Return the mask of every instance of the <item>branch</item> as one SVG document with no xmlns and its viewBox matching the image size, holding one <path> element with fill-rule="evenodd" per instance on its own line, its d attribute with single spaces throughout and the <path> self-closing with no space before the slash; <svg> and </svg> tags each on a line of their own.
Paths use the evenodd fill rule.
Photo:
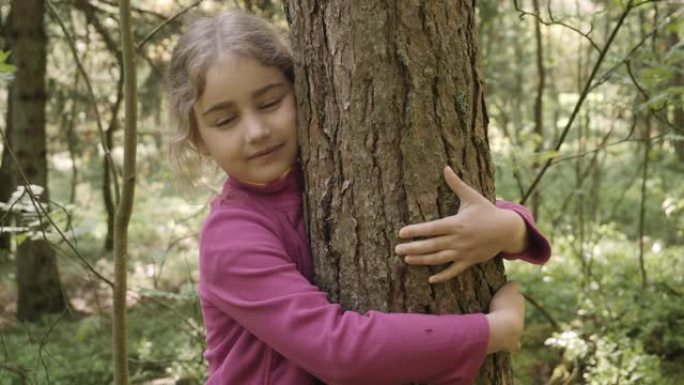
<svg viewBox="0 0 684 385">
<path fill-rule="evenodd" d="M 106 137 L 98 107 L 96 98 L 88 75 L 80 59 L 73 40 L 66 28 L 64 23 L 54 6 L 51 0 L 48 0 L 47 3 L 50 13 L 58 23 L 64 34 L 78 68 L 85 81 L 90 99 L 93 105 L 93 109 L 95 114 L 97 127 L 100 135 L 100 140 L 103 147 L 104 154 L 112 169 L 115 170 L 115 164 L 111 156 L 111 152 L 107 145 Z M 115 191 L 118 198 L 119 190 L 118 179 L 116 173 L 112 172 Z"/>
<path fill-rule="evenodd" d="M 552 162 L 554 165 L 561 162 L 570 160 L 578 158 L 588 154 L 595 153 L 613 146 L 629 142 L 647 142 L 665 138 L 667 134 L 662 134 L 654 136 L 644 139 L 637 139 L 629 138 L 621 139 L 617 141 L 605 144 L 601 144 L 591 150 L 587 150 L 583 152 L 575 154 L 557 158 L 555 158 Z"/>
<path fill-rule="evenodd" d="M 131 6 L 131 10 L 137 13 L 150 15 L 162 20 L 168 19 L 166 15 L 153 11 L 137 7 Z M 112 1 L 104 0 L 96 0 L 102 3 L 112 7 L 118 7 L 118 3 Z M 96 7 L 99 10 L 104 12 L 104 10 Z M 111 14 L 115 16 L 116 12 L 113 12 Z"/>
<path fill-rule="evenodd" d="M 170 17 L 156 27 L 150 32 L 136 45 L 136 49 L 139 50 L 158 32 L 165 26 L 184 14 L 194 7 L 196 7 L 205 0 L 197 0 L 196 2 L 185 8 L 179 11 L 175 14 Z"/>
<path fill-rule="evenodd" d="M 651 133 L 651 124 L 650 119 L 646 116 L 646 131 L 644 134 L 645 143 L 643 159 L 642 181 L 640 190 L 641 198 L 640 200 L 638 230 L 639 230 L 639 250 L 638 257 L 641 276 L 641 284 L 642 291 L 647 285 L 647 274 L 645 269 L 644 252 L 645 217 L 647 193 L 646 185 L 648 177 L 650 153 L 651 148 L 650 143 L 648 140 Z M 631 79 L 646 101 L 648 101 L 650 97 L 648 93 L 640 86 L 632 71 L 631 66 L 629 61 L 626 62 L 627 71 Z"/>
<path fill-rule="evenodd" d="M 108 49 L 116 58 L 119 65 L 122 69 L 123 65 L 121 59 L 121 52 L 114 39 L 109 34 L 106 28 L 104 27 L 95 14 L 95 11 L 105 12 L 85 0 L 75 0 L 75 6 L 84 12 L 88 21 L 95 27 L 96 31 L 100 34 Z M 163 73 L 142 49 L 138 49 L 139 53 L 146 61 L 154 73 L 156 73 L 161 78 L 163 78 Z M 113 120 L 116 115 L 112 115 Z M 109 127 L 113 127 L 111 123 Z M 166 19 L 166 16 L 161 18 Z"/>
<path fill-rule="evenodd" d="M 63 232 L 52 219 L 50 215 L 42 205 L 38 203 L 38 199 L 32 190 L 28 179 L 21 167 L 17 167 L 26 189 L 37 211 L 45 216 L 52 227 L 57 231 L 61 238 L 77 256 L 87 269 L 89 271 L 98 278 L 109 285 L 113 286 L 112 282 L 97 271 L 89 264 L 87 260 L 69 240 Z M 19 163 L 16 155 L 10 146 L 6 146 L 4 150 L 7 151 L 15 164 L 19 166 Z M 0 129 L 0 135 L 5 143 L 8 143 L 4 130 Z"/>
<path fill-rule="evenodd" d="M 663 18 L 663 21 L 657 25 L 649 32 L 643 35 L 641 39 L 621 60 L 616 63 L 605 72 L 604 75 L 591 86 L 590 91 L 607 81 L 611 74 L 617 70 L 621 65 L 625 64 L 636 51 L 645 43 L 647 39 L 654 35 L 657 31 L 677 18 L 680 14 L 684 12 L 684 9 L 673 13 Z"/>
<path fill-rule="evenodd" d="M 541 304 L 528 294 L 522 293 L 525 299 L 537 309 L 541 312 L 544 317 L 550 322 L 556 331 L 560 331 L 561 329 L 560 325 L 555 319 Z"/>
<path fill-rule="evenodd" d="M 16 374 L 17 374 L 20 379 L 22 385 L 24 385 L 28 384 L 28 376 L 27 371 L 24 367 L 19 365 L 17 366 L 8 363 L 4 363 L 0 362 L 0 369 L 2 369 L 7 370 Z"/>
<path fill-rule="evenodd" d="M 535 18 L 540 23 L 546 26 L 560 25 L 577 33 L 587 39 L 587 40 L 592 46 L 596 51 L 600 52 L 602 50 L 600 48 L 589 35 L 593 30 L 593 23 L 589 25 L 591 26 L 588 32 L 584 32 L 564 22 L 556 20 L 551 12 L 550 3 L 548 10 L 551 21 L 547 21 L 543 20 L 539 14 L 531 12 L 526 11 L 519 8 L 517 0 L 515 0 L 514 5 L 515 9 L 520 13 L 521 20 L 525 16 L 531 16 Z"/>
<path fill-rule="evenodd" d="M 95 10 L 97 9 L 86 0 L 76 0 L 74 3 L 75 7 L 85 13 L 87 22 L 91 23 L 102 38 L 108 50 L 115 56 L 118 63 L 121 64 L 121 52 L 115 40 L 110 36 L 108 31 L 102 24 L 95 14 Z"/>
<path fill-rule="evenodd" d="M 580 109 L 589 92 L 592 83 L 611 45 L 629 13 L 633 9 L 632 0 L 630 0 L 626 8 L 621 15 L 617 23 L 604 47 L 601 51 L 589 77 L 570 117 L 560 137 L 558 142 L 554 148 L 554 151 L 559 151 Z M 532 193 L 545 173 L 552 164 L 552 159 L 548 159 L 544 164 L 542 168 L 537 174 L 521 201 L 521 205 L 525 203 Z"/>
</svg>

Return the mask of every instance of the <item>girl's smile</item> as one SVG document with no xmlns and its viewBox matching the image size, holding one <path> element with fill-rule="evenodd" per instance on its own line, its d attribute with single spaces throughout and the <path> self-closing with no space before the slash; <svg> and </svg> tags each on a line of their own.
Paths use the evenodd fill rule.
<svg viewBox="0 0 684 385">
<path fill-rule="evenodd" d="M 204 92 L 193 107 L 193 114 L 198 127 L 199 137 L 198 148 L 206 155 L 211 156 L 222 169 L 231 177 L 244 182 L 259 184 L 264 184 L 280 178 L 295 163 L 297 152 L 296 121 L 296 109 L 293 88 L 290 82 L 279 68 L 266 66 L 253 59 L 233 54 L 220 56 L 206 72 Z"/>
<path fill-rule="evenodd" d="M 283 148 L 284 144 L 277 144 L 279 145 L 272 146 L 258 152 L 248 157 L 249 160 L 258 159 L 269 158 L 273 155 L 278 153 L 279 150 Z"/>
</svg>

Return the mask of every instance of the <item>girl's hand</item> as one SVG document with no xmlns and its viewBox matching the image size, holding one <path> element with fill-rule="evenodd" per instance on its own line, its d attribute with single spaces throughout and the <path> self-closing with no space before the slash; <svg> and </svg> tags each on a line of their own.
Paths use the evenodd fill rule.
<svg viewBox="0 0 684 385">
<path fill-rule="evenodd" d="M 490 337 L 488 342 L 487 353 L 504 352 L 513 352 L 521 349 L 520 340 L 522 336 L 524 327 L 525 303 L 518 284 L 514 282 L 509 282 L 501 287 L 494 295 L 490 304 L 490 311 L 486 316 L 488 323 L 490 333 Z"/>
<path fill-rule="evenodd" d="M 437 265 L 451 262 L 451 266 L 429 278 L 429 283 L 438 283 L 451 279 L 473 265 L 490 260 L 500 252 L 515 253 L 523 251 L 527 246 L 527 230 L 524 220 L 515 212 L 498 208 L 483 196 L 460 179 L 449 166 L 444 169 L 444 179 L 461 201 L 458 214 L 433 221 L 403 227 L 399 233 L 399 238 L 412 238 L 417 237 L 426 238 L 398 245 L 394 251 L 399 255 L 405 255 L 405 262 L 414 265 Z"/>
</svg>

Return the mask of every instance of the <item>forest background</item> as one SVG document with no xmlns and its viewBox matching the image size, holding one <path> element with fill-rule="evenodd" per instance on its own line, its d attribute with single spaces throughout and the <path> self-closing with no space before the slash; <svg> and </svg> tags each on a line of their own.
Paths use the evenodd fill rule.
<svg viewBox="0 0 684 385">
<path fill-rule="evenodd" d="M 527 326 L 522 351 L 512 356 L 517 384 L 683 384 L 684 376 L 684 58 L 682 6 L 679 1 L 528 1 L 506 2 L 478 1 L 479 33 L 491 149 L 496 166 L 497 196 L 512 201 L 526 201 L 553 245 L 554 255 L 542 268 L 518 262 L 506 263 L 508 278 L 521 282 L 528 298 Z M 11 197 L 2 198 L 13 215 L 2 215 L 2 227 L 14 234 L 9 249 L 0 250 L 0 384 L 99 384 L 111 382 L 111 288 L 97 276 L 113 276 L 111 233 L 104 191 L 112 188 L 106 175 L 98 125 L 111 134 L 113 161 L 120 168 L 122 153 L 120 74 L 117 3 L 107 0 L 51 1 L 44 17 L 48 39 L 47 106 L 47 148 L 51 217 L 59 231 L 38 229 L 31 204 Z M 206 373 L 201 315 L 197 295 L 197 236 L 207 201 L 218 184 L 210 172 L 198 178 L 194 187 L 174 174 L 166 153 L 166 69 L 174 43 L 183 29 L 183 17 L 168 19 L 185 11 L 214 13 L 237 6 L 267 17 L 286 32 L 281 2 L 264 0 L 226 2 L 149 0 L 133 2 L 133 31 L 138 47 L 139 116 L 137 190 L 129 238 L 129 361 L 132 384 L 201 384 Z M 57 252 L 59 281 L 70 306 L 60 313 L 40 315 L 30 321 L 17 322 L 16 246 L 35 235 L 48 237 Z M 1 86 L 0 109 L 7 112 L 13 69 L 6 28 L 11 1 L 0 2 L 4 52 L 0 57 Z M 9 154 L 3 138 L 3 159 Z M 74 52 L 87 76 L 77 67 Z M 30 220 L 18 227 L 22 215 Z M 0 120 L 4 138 L 6 121 Z"/>
</svg>

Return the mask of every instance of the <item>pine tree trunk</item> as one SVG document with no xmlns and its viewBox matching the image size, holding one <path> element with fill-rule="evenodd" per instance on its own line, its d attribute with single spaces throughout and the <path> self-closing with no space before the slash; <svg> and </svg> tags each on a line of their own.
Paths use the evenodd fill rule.
<svg viewBox="0 0 684 385">
<path fill-rule="evenodd" d="M 44 0 L 14 0 L 12 4 L 11 36 L 14 61 L 16 68 L 12 98 L 12 117 L 13 133 L 11 146 L 16 153 L 18 160 L 15 178 L 18 184 L 22 185 L 26 183 L 19 173 L 20 169 L 31 184 L 42 186 L 45 190 L 42 195 L 42 200 L 47 203 L 48 197 L 47 181 L 46 136 L 45 111 L 46 97 L 45 83 L 47 38 L 43 23 L 45 7 Z M 43 239 L 35 240 L 27 239 L 17 247 L 17 281 L 18 287 L 17 318 L 21 320 L 34 320 L 43 314 L 63 311 L 66 307 L 66 301 L 63 294 L 55 260 L 55 252 L 51 245 Z"/>
<path fill-rule="evenodd" d="M 501 260 L 473 268 L 447 284 L 428 285 L 429 268 L 408 266 L 391 251 L 398 242 L 397 232 L 405 224 L 427 221 L 455 213 L 457 208 L 456 198 L 443 181 L 442 170 L 448 163 L 470 184 L 490 198 L 494 197 L 493 167 L 489 152 L 476 31 L 474 2 L 340 1 L 289 0 L 286 5 L 293 43 L 300 128 L 301 160 L 307 183 L 306 209 L 317 283 L 346 309 L 443 313 L 468 313 L 486 310 L 493 291 L 505 282 Z M 500 355 L 486 360 L 477 384 L 510 384 L 512 380 L 508 355 Z"/>
</svg>

